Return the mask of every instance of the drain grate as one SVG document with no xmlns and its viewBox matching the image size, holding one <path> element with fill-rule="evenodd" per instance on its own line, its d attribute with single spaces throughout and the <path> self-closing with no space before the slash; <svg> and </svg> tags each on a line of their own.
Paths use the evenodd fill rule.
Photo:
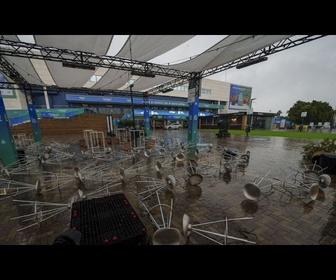
<svg viewBox="0 0 336 280">
<path fill-rule="evenodd" d="M 120 193 L 98 198 L 97 198 L 74 202 L 72 205 L 70 228 L 75 228 L 81 232 L 81 245 L 137 245 L 144 244 L 146 240 L 147 231 L 145 227 L 132 206 L 129 202 L 124 193 Z"/>
</svg>

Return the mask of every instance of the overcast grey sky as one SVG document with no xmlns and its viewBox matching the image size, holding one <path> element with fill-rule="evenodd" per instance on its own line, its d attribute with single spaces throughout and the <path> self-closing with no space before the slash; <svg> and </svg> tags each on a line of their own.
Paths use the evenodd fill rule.
<svg viewBox="0 0 336 280">
<path fill-rule="evenodd" d="M 256 112 L 271 112 L 275 113 L 280 109 L 285 117 L 287 111 L 299 100 L 309 102 L 315 100 L 329 103 L 336 110 L 336 35 L 330 35 L 308 43 L 270 55 L 267 61 L 244 68 L 240 69 L 233 68 L 228 70 L 208 77 L 212 79 L 224 81 L 235 84 L 252 87 L 252 98 L 256 98 L 253 102 L 253 110 Z"/>
</svg>

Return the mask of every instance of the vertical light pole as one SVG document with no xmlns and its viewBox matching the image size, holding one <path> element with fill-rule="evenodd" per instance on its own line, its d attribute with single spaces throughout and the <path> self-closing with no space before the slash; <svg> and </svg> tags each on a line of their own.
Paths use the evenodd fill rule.
<svg viewBox="0 0 336 280">
<path fill-rule="evenodd" d="M 250 126 L 251 124 L 251 128 L 253 128 L 253 113 L 252 102 L 257 98 L 252 98 L 250 101 L 250 107 L 251 117 L 251 121 Z"/>
<path fill-rule="evenodd" d="M 135 120 L 134 111 L 133 98 L 133 94 L 132 89 L 134 85 L 134 83 L 130 83 L 129 87 L 130 87 L 131 104 L 132 122 L 133 120 L 133 129 L 135 129 Z"/>
</svg>

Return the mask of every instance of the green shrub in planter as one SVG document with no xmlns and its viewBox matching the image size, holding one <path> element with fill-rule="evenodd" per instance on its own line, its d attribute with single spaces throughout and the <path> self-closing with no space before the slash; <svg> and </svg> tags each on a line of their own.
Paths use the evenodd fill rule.
<svg viewBox="0 0 336 280">
<path fill-rule="evenodd" d="M 121 127 L 132 128 L 133 126 L 133 120 L 131 119 L 123 119 L 125 120 L 120 120 L 119 125 L 118 123 L 119 127 Z"/>
<path fill-rule="evenodd" d="M 303 156 L 303 160 L 311 160 L 313 156 L 313 154 L 317 152 L 330 153 L 335 153 L 336 151 L 336 138 L 330 139 L 331 138 L 326 138 L 319 143 L 317 144 L 308 144 L 303 146 L 303 150 L 301 153 Z"/>
</svg>

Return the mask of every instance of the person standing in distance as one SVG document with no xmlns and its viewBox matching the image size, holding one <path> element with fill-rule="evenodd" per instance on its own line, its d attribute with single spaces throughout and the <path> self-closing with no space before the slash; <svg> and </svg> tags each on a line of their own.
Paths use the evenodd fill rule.
<svg viewBox="0 0 336 280">
<path fill-rule="evenodd" d="M 246 137 L 247 136 L 248 136 L 251 129 L 250 125 L 248 123 L 245 128 Z"/>
</svg>

